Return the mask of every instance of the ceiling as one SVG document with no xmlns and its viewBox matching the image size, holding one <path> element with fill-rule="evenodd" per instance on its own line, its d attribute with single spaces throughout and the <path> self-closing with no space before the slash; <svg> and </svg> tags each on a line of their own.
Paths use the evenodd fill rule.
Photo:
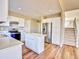
<svg viewBox="0 0 79 59">
<path fill-rule="evenodd" d="M 73 10 L 78 9 L 79 9 L 79 0 L 63 0 L 63 7 L 65 11 Z"/>
<path fill-rule="evenodd" d="M 59 13 L 61 10 L 58 0 L 9 0 L 9 10 L 17 12 L 21 12 L 19 13 L 23 14 L 34 17 L 42 16 L 46 15 L 51 14 Z M 18 10 L 18 8 L 22 8 L 22 10 Z"/>
<path fill-rule="evenodd" d="M 61 12 L 61 7 L 59 1 L 60 0 L 9 0 L 9 10 L 12 11 L 20 13 L 27 16 L 36 17 L 47 15 L 55 14 Z M 63 4 L 62 4 L 65 11 L 71 10 L 74 9 L 78 9 L 79 7 L 79 0 L 63 0 Z M 18 8 L 19 8 L 19 9 L 18 10 Z"/>
</svg>

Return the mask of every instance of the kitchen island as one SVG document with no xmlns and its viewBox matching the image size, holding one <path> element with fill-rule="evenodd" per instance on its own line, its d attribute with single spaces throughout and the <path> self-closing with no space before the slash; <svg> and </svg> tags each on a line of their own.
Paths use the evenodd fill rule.
<svg viewBox="0 0 79 59">
<path fill-rule="evenodd" d="M 18 41 L 15 39 L 8 37 L 4 37 L 6 38 L 0 38 L 0 59 L 22 59 L 22 47 L 23 43 L 19 41 Z"/>
<path fill-rule="evenodd" d="M 41 34 L 35 33 L 26 33 L 25 40 L 25 46 L 38 54 L 42 53 L 44 50 L 44 38 L 45 36 Z"/>
</svg>

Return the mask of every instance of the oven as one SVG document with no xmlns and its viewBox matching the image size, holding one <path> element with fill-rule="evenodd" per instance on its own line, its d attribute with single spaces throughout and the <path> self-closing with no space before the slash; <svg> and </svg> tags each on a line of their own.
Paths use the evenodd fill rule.
<svg viewBox="0 0 79 59">
<path fill-rule="evenodd" d="M 17 31 L 8 31 L 10 32 L 10 36 L 18 40 L 21 40 L 21 33 Z"/>
</svg>

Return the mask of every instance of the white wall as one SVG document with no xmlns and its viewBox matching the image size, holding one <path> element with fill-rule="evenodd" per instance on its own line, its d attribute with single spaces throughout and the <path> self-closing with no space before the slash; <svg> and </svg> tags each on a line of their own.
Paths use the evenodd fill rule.
<svg viewBox="0 0 79 59">
<path fill-rule="evenodd" d="M 65 17 L 69 18 L 70 17 L 74 18 L 75 17 L 79 17 L 79 9 L 76 10 L 68 11 L 65 12 Z"/>
<path fill-rule="evenodd" d="M 37 20 L 25 20 L 25 31 L 29 33 L 40 33 L 41 27 L 41 23 L 36 21 Z"/>
<path fill-rule="evenodd" d="M 73 25 L 73 23 L 74 19 L 79 17 L 79 9 L 75 9 L 77 10 L 66 11 L 65 14 L 65 20 L 66 20 L 65 24 L 65 28 L 73 28 L 74 23 Z"/>
<path fill-rule="evenodd" d="M 74 28 L 74 19 L 76 18 L 65 18 L 65 28 Z"/>
<path fill-rule="evenodd" d="M 39 32 L 40 28 L 40 24 L 42 23 L 38 22 L 36 21 L 38 20 L 32 20 L 31 23 L 31 32 L 35 33 L 39 33 L 40 31 Z"/>
<path fill-rule="evenodd" d="M 77 31 L 79 34 L 79 18 L 76 18 L 76 23 Z"/>
<path fill-rule="evenodd" d="M 43 19 L 42 18 L 41 23 L 47 23 L 52 22 L 53 18 L 48 18 L 47 19 Z"/>
<path fill-rule="evenodd" d="M 25 20 L 25 30 L 28 34 L 31 30 L 31 27 L 30 29 L 31 24 L 31 20 Z"/>
</svg>

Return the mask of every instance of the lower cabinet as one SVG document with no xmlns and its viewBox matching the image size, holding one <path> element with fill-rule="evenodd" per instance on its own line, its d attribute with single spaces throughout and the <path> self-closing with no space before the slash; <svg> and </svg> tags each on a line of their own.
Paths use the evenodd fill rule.
<svg viewBox="0 0 79 59">
<path fill-rule="evenodd" d="M 21 41 L 24 42 L 25 42 L 25 32 L 24 31 L 20 31 L 21 33 Z"/>
<path fill-rule="evenodd" d="M 0 50 L 0 59 L 22 59 L 22 46 L 18 45 L 11 47 Z"/>
<path fill-rule="evenodd" d="M 25 42 L 25 46 L 30 49 L 32 50 L 38 54 L 39 54 L 44 51 L 44 41 L 43 37 L 32 36 L 30 35 L 28 36 L 26 36 Z"/>
</svg>

